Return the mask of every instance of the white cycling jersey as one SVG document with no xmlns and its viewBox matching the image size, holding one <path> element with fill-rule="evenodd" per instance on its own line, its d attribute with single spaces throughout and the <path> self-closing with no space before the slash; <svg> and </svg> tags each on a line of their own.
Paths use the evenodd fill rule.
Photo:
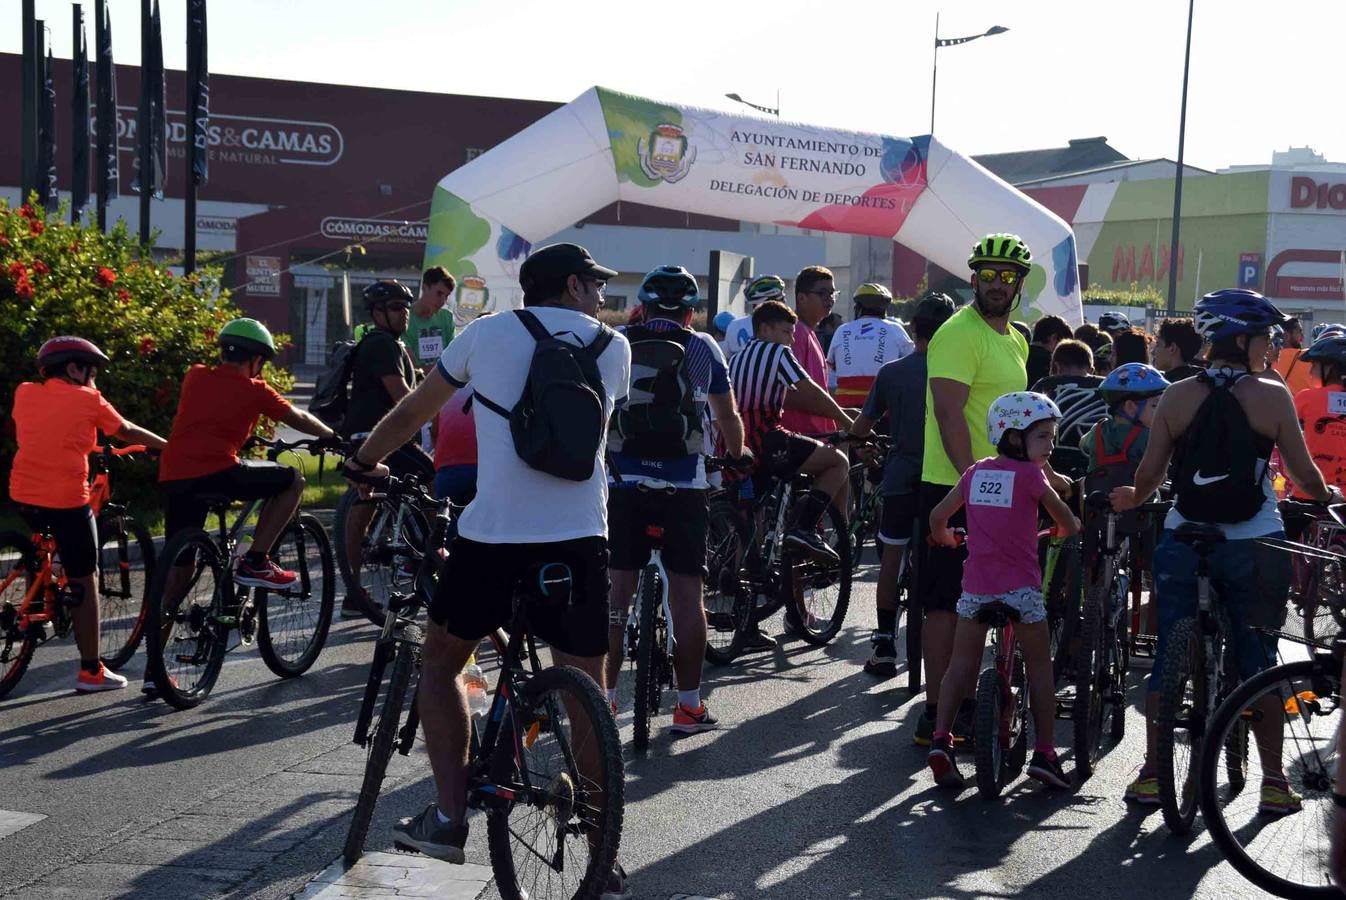
<svg viewBox="0 0 1346 900">
<path fill-rule="evenodd" d="M 895 320 L 868 316 L 842 324 L 833 335 L 827 356 L 829 381 L 833 381 L 835 399 L 840 406 L 854 408 L 863 407 L 880 368 L 887 363 L 903 358 L 914 351 L 914 344 L 901 324 Z"/>
</svg>

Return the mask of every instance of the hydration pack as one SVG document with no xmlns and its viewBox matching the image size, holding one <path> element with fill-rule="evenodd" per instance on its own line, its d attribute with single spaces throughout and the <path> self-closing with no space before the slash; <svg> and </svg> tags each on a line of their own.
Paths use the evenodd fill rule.
<svg viewBox="0 0 1346 900">
<path fill-rule="evenodd" d="M 609 426 L 608 451 L 649 459 L 673 459 L 699 453 L 703 450 L 703 418 L 698 408 L 696 392 L 687 370 L 687 354 L 695 333 L 685 328 L 657 330 L 635 325 L 625 332 L 631 347 L 632 360 L 629 391 L 626 403 L 614 413 Z"/>
</svg>

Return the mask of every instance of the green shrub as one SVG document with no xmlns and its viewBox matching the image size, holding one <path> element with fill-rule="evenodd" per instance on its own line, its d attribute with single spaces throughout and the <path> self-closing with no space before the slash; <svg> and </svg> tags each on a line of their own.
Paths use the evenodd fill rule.
<svg viewBox="0 0 1346 900">
<path fill-rule="evenodd" d="M 111 359 L 111 366 L 98 376 L 98 388 L 125 418 L 167 437 L 184 375 L 190 365 L 218 361 L 216 334 L 223 323 L 240 314 L 219 284 L 220 269 L 205 269 L 183 279 L 140 255 L 142 250 L 121 221 L 106 235 L 92 227 L 71 226 L 66 208 L 51 216 L 27 204 L 16 211 L 0 200 L 0 418 L 0 476 L 7 490 L 9 472 L 16 446 L 11 411 L 14 392 L 20 382 L 37 379 L 36 352 L 43 342 L 57 335 L 77 335 L 95 342 Z M 134 465 L 119 479 L 121 496 L 157 504 L 153 466 Z M 293 381 L 287 373 L 268 366 L 263 376 L 280 391 L 288 390 Z"/>
<path fill-rule="evenodd" d="M 1152 285 L 1140 285 L 1133 281 L 1127 289 L 1107 290 L 1091 288 L 1083 291 L 1083 303 L 1094 305 L 1125 306 L 1166 308 L 1165 295 Z"/>
</svg>

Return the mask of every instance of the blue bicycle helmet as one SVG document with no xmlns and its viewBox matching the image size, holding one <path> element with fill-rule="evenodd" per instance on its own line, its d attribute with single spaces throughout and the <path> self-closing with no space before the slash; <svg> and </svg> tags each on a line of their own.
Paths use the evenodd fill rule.
<svg viewBox="0 0 1346 900">
<path fill-rule="evenodd" d="M 1310 347 L 1301 353 L 1300 359 L 1309 362 L 1331 362 L 1339 364 L 1346 364 L 1346 332 L 1328 331 L 1312 343 Z"/>
<path fill-rule="evenodd" d="M 1156 396 L 1163 393 L 1170 383 L 1158 370 L 1151 366 L 1141 363 L 1125 363 L 1110 372 L 1098 389 L 1106 404 L 1112 406 L 1127 400 L 1140 400 Z"/>
<path fill-rule="evenodd" d="M 683 267 L 674 265 L 659 266 L 648 273 L 643 280 L 637 295 L 641 303 L 653 305 L 665 310 L 692 309 L 700 304 L 699 289 L 695 278 Z"/>
<path fill-rule="evenodd" d="M 1223 289 L 1206 295 L 1194 306 L 1194 325 L 1204 339 L 1212 342 L 1241 335 L 1253 335 L 1270 332 L 1274 325 L 1283 325 L 1287 318 L 1266 298 L 1258 292 L 1244 289 Z"/>
<path fill-rule="evenodd" d="M 1346 325 L 1334 323 L 1319 323 L 1312 328 L 1311 333 L 1311 341 L 1315 342 L 1326 332 L 1330 330 L 1340 331 L 1346 334 Z"/>
<path fill-rule="evenodd" d="M 729 326 L 732 324 L 736 317 L 732 312 L 726 310 L 718 313 L 713 320 L 713 324 L 714 328 L 722 333 L 726 332 Z"/>
</svg>

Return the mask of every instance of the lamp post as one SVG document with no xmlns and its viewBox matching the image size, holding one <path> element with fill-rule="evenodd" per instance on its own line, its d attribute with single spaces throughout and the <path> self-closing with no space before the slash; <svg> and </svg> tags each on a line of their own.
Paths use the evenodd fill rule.
<svg viewBox="0 0 1346 900">
<path fill-rule="evenodd" d="M 774 108 L 759 105 L 743 99 L 738 93 L 726 93 L 725 97 L 739 103 L 759 111 L 780 118 L 780 109 L 779 90 L 777 90 L 776 107 Z"/>
<path fill-rule="evenodd" d="M 983 37 L 1001 34 L 1008 31 L 1008 27 L 994 26 L 983 33 L 959 38 L 943 39 L 939 37 L 939 15 L 937 11 L 935 41 L 934 62 L 932 68 L 932 95 L 930 132 L 933 136 L 935 121 L 937 71 L 938 50 L 942 47 L 947 47 L 967 43 Z"/>
<path fill-rule="evenodd" d="M 1175 314 L 1178 275 L 1180 224 L 1185 142 L 1185 121 L 1186 115 L 1192 27 L 1194 8 L 1194 0 L 1189 0 L 1189 14 L 1188 18 L 1181 104 L 1179 142 L 1175 178 L 1174 208 L 1170 248 L 1167 308 L 1170 315 Z"/>
</svg>

